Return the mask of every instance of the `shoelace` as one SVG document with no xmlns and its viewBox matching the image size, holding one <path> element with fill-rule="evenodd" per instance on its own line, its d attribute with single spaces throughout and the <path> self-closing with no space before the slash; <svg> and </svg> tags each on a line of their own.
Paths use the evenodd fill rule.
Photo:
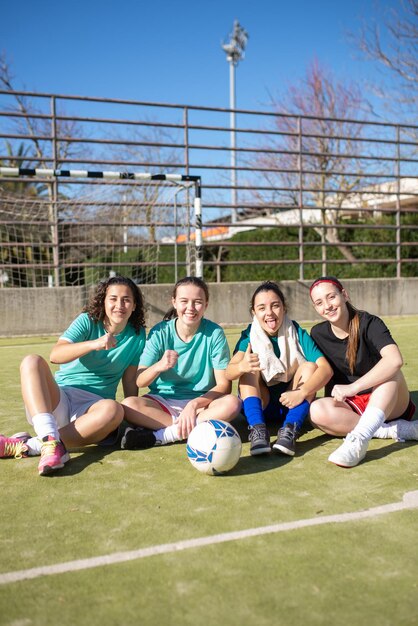
<svg viewBox="0 0 418 626">
<path fill-rule="evenodd" d="M 278 439 L 283 439 L 291 441 L 294 439 L 294 432 L 289 428 L 280 428 L 278 435 Z"/>
<path fill-rule="evenodd" d="M 60 443 L 56 440 L 48 440 L 50 441 L 42 442 L 41 453 L 41 458 L 45 456 L 53 455 L 58 444 Z"/>
<path fill-rule="evenodd" d="M 264 440 L 266 439 L 266 435 L 265 431 L 254 427 L 250 429 L 250 433 L 249 438 L 252 443 L 254 443 L 260 440 Z"/>
<path fill-rule="evenodd" d="M 21 459 L 23 455 L 27 450 L 27 446 L 23 442 L 19 441 L 7 440 L 9 441 L 5 441 L 4 448 L 4 457 L 13 457 L 17 459 Z"/>
<path fill-rule="evenodd" d="M 360 452 L 361 450 L 362 441 L 360 437 L 357 435 L 351 433 L 346 436 L 345 441 L 349 444 L 354 446 L 357 452 Z"/>
</svg>

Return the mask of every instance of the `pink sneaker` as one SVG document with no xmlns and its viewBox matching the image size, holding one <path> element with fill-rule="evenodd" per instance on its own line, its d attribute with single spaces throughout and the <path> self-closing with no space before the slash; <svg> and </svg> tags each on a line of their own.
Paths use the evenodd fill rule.
<svg viewBox="0 0 418 626">
<path fill-rule="evenodd" d="M 15 458 L 20 459 L 28 456 L 28 447 L 25 442 L 32 436 L 28 433 L 24 432 L 20 432 L 8 437 L 0 434 L 0 458 Z"/>
<path fill-rule="evenodd" d="M 41 458 L 38 467 L 39 475 L 47 475 L 58 469 L 61 469 L 70 458 L 70 457 L 64 445 L 61 441 L 55 439 L 51 436 L 47 436 L 42 440 L 41 453 Z"/>
</svg>

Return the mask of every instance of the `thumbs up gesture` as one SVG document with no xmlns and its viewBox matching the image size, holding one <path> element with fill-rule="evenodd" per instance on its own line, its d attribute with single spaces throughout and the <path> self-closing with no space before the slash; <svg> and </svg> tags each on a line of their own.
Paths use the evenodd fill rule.
<svg viewBox="0 0 418 626">
<path fill-rule="evenodd" d="M 241 373 L 253 373 L 261 371 L 260 363 L 259 358 L 257 353 L 253 353 L 252 350 L 251 344 L 249 343 L 245 352 L 243 358 L 240 363 L 240 367 Z"/>
</svg>

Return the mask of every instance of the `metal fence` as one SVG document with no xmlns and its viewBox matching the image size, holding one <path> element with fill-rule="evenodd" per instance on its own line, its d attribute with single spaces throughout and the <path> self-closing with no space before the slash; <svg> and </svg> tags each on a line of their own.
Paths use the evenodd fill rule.
<svg viewBox="0 0 418 626">
<path fill-rule="evenodd" d="M 107 170 L 181 174 L 201 177 L 204 274 L 207 279 L 221 281 L 268 278 L 273 270 L 286 278 L 307 279 L 320 273 L 338 273 L 341 277 L 392 276 L 416 275 L 418 252 L 418 126 L 383 123 L 369 120 L 302 116 L 266 111 L 235 110 L 236 126 L 232 143 L 228 109 L 26 92 L 0 91 L 0 165 L 4 167 L 46 168 L 97 171 Z M 41 218 L 52 235 L 44 253 L 34 250 L 34 240 L 25 239 L 25 226 L 31 215 L 2 214 L 0 221 L 2 235 L 0 269 L 4 279 L 17 264 L 19 271 L 42 261 L 55 284 L 67 284 L 71 273 L 76 284 L 86 280 L 86 269 L 102 264 L 108 248 L 131 249 L 148 243 L 137 236 L 141 228 L 151 229 L 159 250 L 166 249 L 165 256 L 158 253 L 151 261 L 131 254 L 128 265 L 136 270 L 146 266 L 187 272 L 190 260 L 179 249 L 189 249 L 194 236 L 188 223 L 190 202 L 185 195 L 179 205 L 184 212 L 179 222 L 173 218 L 173 209 L 165 205 L 157 220 L 162 234 L 156 241 L 155 217 L 146 212 L 129 223 L 131 240 L 121 239 L 125 212 L 119 208 L 121 230 L 107 229 L 107 238 L 97 238 L 94 255 L 86 240 L 83 252 L 66 261 L 59 249 L 80 249 L 80 234 L 75 227 L 76 213 L 52 217 L 48 212 Z M 86 178 L 64 180 L 34 176 L 29 179 L 0 177 L 0 186 L 8 195 L 46 197 L 52 206 L 60 197 L 68 201 L 90 194 L 97 180 Z M 18 242 L 7 231 L 21 219 Z M 150 279 L 171 282 L 174 276 L 161 272 Z M 106 258 L 105 271 L 112 269 L 113 259 Z M 17 259 L 10 251 L 18 248 L 24 252 Z M 127 264 L 118 257 L 120 267 Z"/>
</svg>

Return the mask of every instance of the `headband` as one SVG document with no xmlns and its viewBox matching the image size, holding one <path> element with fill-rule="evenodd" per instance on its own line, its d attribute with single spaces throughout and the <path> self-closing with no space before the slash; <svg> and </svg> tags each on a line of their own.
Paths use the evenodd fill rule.
<svg viewBox="0 0 418 626">
<path fill-rule="evenodd" d="M 332 284 L 332 285 L 336 286 L 339 291 L 343 291 L 343 287 L 341 283 L 336 278 L 328 277 L 325 277 L 321 278 L 316 279 L 310 288 L 310 295 L 314 287 L 323 282 Z"/>
</svg>

